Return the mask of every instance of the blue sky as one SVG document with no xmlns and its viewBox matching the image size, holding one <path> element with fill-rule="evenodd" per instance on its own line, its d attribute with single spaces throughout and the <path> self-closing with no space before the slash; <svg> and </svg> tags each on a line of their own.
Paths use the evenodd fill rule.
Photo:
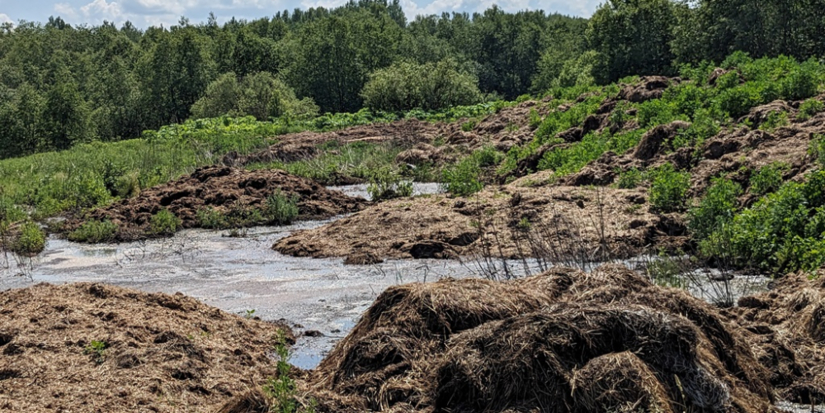
<svg viewBox="0 0 825 413">
<path fill-rule="evenodd" d="M 97 25 L 105 20 L 119 24 L 128 20 L 142 28 L 161 24 L 168 26 L 176 23 L 181 16 L 186 16 L 194 23 L 205 21 L 210 11 L 214 12 L 220 23 L 232 17 L 251 19 L 272 15 L 284 9 L 292 10 L 297 7 L 304 9 L 321 6 L 329 8 L 344 4 L 347 0 L 0 0 L 0 23 L 7 22 L 15 23 L 20 20 L 44 22 L 51 16 L 59 16 L 71 24 Z M 400 0 L 409 20 L 419 14 L 439 14 L 443 12 L 463 11 L 470 12 L 481 11 L 495 4 L 507 11 L 543 9 L 547 11 L 585 17 L 591 15 L 602 0 L 410 0 Z"/>
</svg>

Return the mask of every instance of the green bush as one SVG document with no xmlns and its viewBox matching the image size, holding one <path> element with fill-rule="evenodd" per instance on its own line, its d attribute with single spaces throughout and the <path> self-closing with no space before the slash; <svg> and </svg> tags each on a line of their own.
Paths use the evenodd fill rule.
<svg viewBox="0 0 825 413">
<path fill-rule="evenodd" d="M 815 134 L 809 145 L 808 153 L 816 159 L 820 167 L 825 167 L 825 135 L 821 134 Z"/>
<path fill-rule="evenodd" d="M 13 244 L 11 250 L 19 254 L 26 255 L 34 255 L 40 253 L 45 249 L 46 235 L 36 223 L 30 221 L 23 224 L 20 229 L 20 234 Z"/>
<path fill-rule="evenodd" d="M 217 210 L 211 207 L 205 207 L 197 210 L 196 215 L 199 227 L 206 229 L 222 229 L 227 227 L 227 223 L 225 217 Z"/>
<path fill-rule="evenodd" d="M 819 113 L 825 110 L 825 104 L 819 100 L 815 99 L 808 99 L 801 104 L 797 116 L 797 120 L 804 121 L 809 119 Z"/>
<path fill-rule="evenodd" d="M 483 183 L 480 181 L 481 169 L 477 163 L 471 156 L 456 164 L 448 167 L 443 170 L 443 183 L 446 191 L 455 196 L 468 196 L 480 191 L 483 187 Z"/>
<path fill-rule="evenodd" d="M 401 197 L 408 197 L 412 195 L 413 191 L 413 184 L 411 181 L 403 180 L 397 172 L 389 168 L 382 168 L 375 172 L 370 179 L 367 190 L 371 200 L 377 201 Z"/>
<path fill-rule="evenodd" d="M 291 223 L 298 217 L 299 213 L 298 203 L 299 199 L 297 195 L 289 197 L 278 190 L 269 196 L 266 201 L 266 205 L 263 214 L 268 223 L 278 225 L 286 225 Z"/>
<path fill-rule="evenodd" d="M 782 185 L 776 192 L 768 194 L 751 207 L 737 214 L 729 224 L 713 232 L 708 238 L 700 244 L 700 249 L 704 255 L 714 258 L 728 258 L 733 265 L 740 267 L 753 267 L 781 274 L 802 269 L 808 271 L 818 268 L 825 262 L 825 206 L 825 171 L 817 171 L 810 174 L 806 183 L 788 182 Z"/>
<path fill-rule="evenodd" d="M 776 162 L 759 169 L 756 173 L 751 176 L 749 184 L 750 186 L 750 192 L 761 196 L 779 189 L 783 182 L 782 173 L 790 168 L 788 164 Z"/>
<path fill-rule="evenodd" d="M 785 126 L 789 123 L 787 113 L 782 111 L 774 111 L 769 113 L 767 118 L 759 127 L 759 129 L 764 130 L 770 131 L 782 126 Z"/>
<path fill-rule="evenodd" d="M 80 227 L 68 234 L 68 239 L 75 242 L 98 243 L 112 241 L 117 233 L 118 229 L 117 225 L 108 220 L 100 221 L 92 220 L 83 223 Z"/>
<path fill-rule="evenodd" d="M 644 172 L 636 168 L 632 168 L 628 170 L 621 172 L 618 176 L 615 184 L 617 188 L 626 189 L 632 189 L 637 187 L 642 184 L 645 179 Z"/>
<path fill-rule="evenodd" d="M 687 191 L 690 187 L 690 174 L 686 172 L 676 172 L 671 164 L 666 164 L 651 172 L 652 180 L 649 194 L 650 202 L 654 209 L 663 212 L 672 212 L 681 210 L 685 207 Z"/>
<path fill-rule="evenodd" d="M 173 235 L 180 227 L 181 223 L 180 219 L 167 209 L 162 209 L 151 217 L 150 228 L 151 233 L 157 235 Z"/>
<path fill-rule="evenodd" d="M 371 74 L 361 93 L 365 106 L 373 110 L 396 112 L 413 109 L 431 110 L 478 103 L 483 99 L 477 85 L 478 81 L 474 76 L 459 69 L 458 64 L 449 58 L 436 63 L 419 64 L 405 61 L 398 62 L 386 68 L 377 70 Z"/>
<path fill-rule="evenodd" d="M 698 239 L 704 239 L 717 230 L 731 221 L 736 213 L 738 205 L 737 197 L 741 194 L 742 190 L 740 185 L 728 179 L 720 178 L 715 178 L 697 207 L 690 209 L 688 216 L 688 227 L 693 235 Z"/>
<path fill-rule="evenodd" d="M 191 110 L 193 118 L 212 118 L 226 115 L 234 117 L 253 116 L 259 120 L 266 120 L 272 117 L 280 117 L 306 119 L 313 118 L 318 115 L 318 108 L 311 99 L 298 100 L 292 89 L 280 79 L 267 72 L 260 72 L 249 75 L 239 80 L 235 74 L 230 72 L 224 74 L 208 85 L 204 96 L 192 105 Z"/>
</svg>

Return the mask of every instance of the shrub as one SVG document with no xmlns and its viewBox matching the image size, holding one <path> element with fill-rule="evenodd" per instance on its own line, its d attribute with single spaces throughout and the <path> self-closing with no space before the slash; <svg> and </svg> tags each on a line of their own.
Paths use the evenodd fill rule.
<svg viewBox="0 0 825 413">
<path fill-rule="evenodd" d="M 636 168 L 632 168 L 628 170 L 621 172 L 618 176 L 616 182 L 616 187 L 623 189 L 632 189 L 638 187 L 645 179 L 643 171 Z"/>
<path fill-rule="evenodd" d="M 139 172 L 131 172 L 118 177 L 115 184 L 116 195 L 123 198 L 132 198 L 140 194 Z"/>
<path fill-rule="evenodd" d="M 151 217 L 150 228 L 151 233 L 157 235 L 173 235 L 179 228 L 182 222 L 173 213 L 166 209 L 162 209 Z"/>
<path fill-rule="evenodd" d="M 462 131 L 467 132 L 471 132 L 475 127 L 477 123 L 476 121 L 473 120 L 462 123 L 461 127 Z"/>
<path fill-rule="evenodd" d="M 100 221 L 92 220 L 83 223 L 80 227 L 68 234 L 68 238 L 70 241 L 79 242 L 96 243 L 112 241 L 118 230 L 117 225 L 108 220 Z"/>
<path fill-rule="evenodd" d="M 289 197 L 278 190 L 269 196 L 266 201 L 266 205 L 263 214 L 268 223 L 279 225 L 286 225 L 291 223 L 299 216 L 298 199 L 297 195 Z"/>
<path fill-rule="evenodd" d="M 481 102 L 482 96 L 477 85 L 478 81 L 474 76 L 461 70 L 455 61 L 449 58 L 436 63 L 419 64 L 405 61 L 398 62 L 386 68 L 377 70 L 371 74 L 361 93 L 365 106 L 373 110 L 396 112 L 414 109 L 432 110 L 463 105 L 469 105 Z"/>
<path fill-rule="evenodd" d="M 750 192 L 759 195 L 764 195 L 768 193 L 776 191 L 782 185 L 783 181 L 782 175 L 789 167 L 789 165 L 782 163 L 776 162 L 760 168 L 758 172 L 752 175 L 749 182 L 750 188 Z"/>
<path fill-rule="evenodd" d="M 818 162 L 821 167 L 825 167 L 825 135 L 818 134 L 813 137 L 810 143 L 808 151 L 809 154 L 817 159 Z"/>
<path fill-rule="evenodd" d="M 469 157 L 455 165 L 448 167 L 443 170 L 443 180 L 446 191 L 456 196 L 468 196 L 480 191 L 484 187 L 479 178 L 481 174 L 481 169 L 472 157 Z"/>
<path fill-rule="evenodd" d="M 20 233 L 17 239 L 13 244 L 11 250 L 19 254 L 28 255 L 34 255 L 40 253 L 45 249 L 46 235 L 36 223 L 30 221 L 25 223 L 21 226 Z"/>
<path fill-rule="evenodd" d="M 402 197 L 408 197 L 412 195 L 413 189 L 413 183 L 410 181 L 402 180 L 401 176 L 395 171 L 388 168 L 381 168 L 373 174 L 367 187 L 367 191 L 370 196 L 371 200 L 376 201 Z"/>
<path fill-rule="evenodd" d="M 768 131 L 773 130 L 781 126 L 785 126 L 788 124 L 788 120 L 787 113 L 782 111 L 774 111 L 769 113 L 767 118 L 759 127 L 759 129 Z"/>
<path fill-rule="evenodd" d="M 729 223 L 733 218 L 737 210 L 738 202 L 737 197 L 741 194 L 742 190 L 740 185 L 728 179 L 720 178 L 716 178 L 708 189 L 705 195 L 697 206 L 691 209 L 688 216 L 688 227 L 696 238 L 701 239 L 705 239 L 712 233 L 723 226 Z"/>
<path fill-rule="evenodd" d="M 671 212 L 682 210 L 685 206 L 687 192 L 690 187 L 690 174 L 686 172 L 676 172 L 671 164 L 666 164 L 651 172 L 653 177 L 649 194 L 650 201 L 654 209 L 663 212 Z"/>
<path fill-rule="evenodd" d="M 234 117 L 253 116 L 259 120 L 265 120 L 271 117 L 281 117 L 306 119 L 317 116 L 318 108 L 311 99 L 300 100 L 296 98 L 295 92 L 279 78 L 267 72 L 260 72 L 248 75 L 239 81 L 236 75 L 230 72 L 223 75 L 208 85 L 204 96 L 192 105 L 191 111 L 194 118 L 213 118 L 226 115 Z"/>
<path fill-rule="evenodd" d="M 217 210 L 211 207 L 205 207 L 197 210 L 196 215 L 199 227 L 206 229 L 222 229 L 227 227 L 227 223 L 225 217 Z"/>
<path fill-rule="evenodd" d="M 804 121 L 809 119 L 819 113 L 825 110 L 825 104 L 819 100 L 815 99 L 809 99 L 800 104 L 799 111 L 797 116 L 797 120 Z"/>
</svg>

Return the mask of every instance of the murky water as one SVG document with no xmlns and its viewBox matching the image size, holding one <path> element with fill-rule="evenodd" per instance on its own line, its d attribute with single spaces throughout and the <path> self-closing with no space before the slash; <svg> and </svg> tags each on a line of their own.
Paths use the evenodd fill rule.
<svg viewBox="0 0 825 413">
<path fill-rule="evenodd" d="M 404 283 L 433 281 L 446 277 L 460 278 L 488 276 L 493 267 L 500 272 L 504 264 L 514 276 L 541 272 L 534 260 L 485 263 L 478 260 L 393 260 L 370 266 L 343 266 L 343 259 L 316 259 L 285 256 L 271 249 L 275 241 L 298 230 L 318 227 L 331 221 L 312 221 L 283 227 L 251 228 L 243 238 L 225 237 L 226 231 L 185 230 L 168 239 L 110 245 L 89 245 L 73 243 L 52 237 L 48 241 L 46 251 L 36 258 L 20 260 L 0 254 L 0 290 L 24 287 L 39 283 L 101 282 L 150 292 L 183 293 L 229 312 L 254 315 L 269 320 L 282 319 L 296 327 L 296 334 L 311 331 L 314 337 L 302 337 L 294 349 L 293 364 L 303 368 L 314 368 L 336 341 L 347 334 L 361 315 L 381 292 L 390 286 Z M 416 185 L 417 194 L 439 192 L 436 184 Z M 365 185 L 339 188 L 349 194 L 365 196 Z M 651 258 L 642 257 L 623 262 L 631 268 L 640 267 Z M 705 289 L 712 290 L 710 282 Z"/>
</svg>

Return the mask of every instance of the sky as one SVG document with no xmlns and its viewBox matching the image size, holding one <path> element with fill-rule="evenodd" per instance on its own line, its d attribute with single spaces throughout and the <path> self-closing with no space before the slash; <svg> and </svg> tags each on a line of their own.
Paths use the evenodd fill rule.
<svg viewBox="0 0 825 413">
<path fill-rule="evenodd" d="M 188 17 L 193 24 L 206 21 L 209 13 L 213 12 L 221 23 L 233 17 L 249 20 L 273 15 L 278 11 L 319 7 L 332 8 L 344 4 L 348 0 L 0 0 L 0 24 L 7 22 L 16 23 L 21 20 L 40 22 L 46 22 L 50 16 L 59 16 L 69 23 L 75 25 L 98 25 L 105 20 L 119 25 L 128 20 L 137 26 L 143 28 L 162 25 L 166 27 L 176 24 L 182 16 Z M 409 20 L 420 14 L 439 14 L 443 12 L 470 12 L 482 11 L 495 4 L 507 12 L 542 9 L 549 13 L 554 12 L 575 16 L 589 17 L 603 0 L 401 0 L 401 4 Z"/>
</svg>

